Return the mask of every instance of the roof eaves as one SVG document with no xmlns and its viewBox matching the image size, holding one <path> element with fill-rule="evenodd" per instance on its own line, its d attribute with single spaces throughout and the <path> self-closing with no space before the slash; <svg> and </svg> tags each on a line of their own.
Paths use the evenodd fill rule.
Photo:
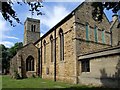
<svg viewBox="0 0 120 90">
<path fill-rule="evenodd" d="M 50 33 L 60 26 L 62 24 L 67 20 L 72 17 L 78 8 L 82 6 L 85 2 L 83 2 L 78 6 L 69 14 L 63 19 L 53 27 L 46 33 L 38 40 L 33 44 L 35 45 L 36 44 Z"/>
</svg>

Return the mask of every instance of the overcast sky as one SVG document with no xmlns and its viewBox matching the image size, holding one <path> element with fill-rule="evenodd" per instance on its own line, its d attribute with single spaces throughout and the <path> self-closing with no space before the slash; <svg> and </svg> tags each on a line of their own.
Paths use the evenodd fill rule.
<svg viewBox="0 0 120 90">
<path fill-rule="evenodd" d="M 41 28 L 40 26 L 41 35 L 45 34 L 49 29 L 55 25 L 62 19 L 67 15 L 79 5 L 80 5 L 83 0 L 80 2 L 43 2 L 43 6 L 45 7 L 41 8 L 41 10 L 44 14 L 45 12 L 45 15 L 39 16 L 36 15 L 32 16 L 31 15 L 30 11 L 29 13 L 29 8 L 28 6 L 24 4 L 21 6 L 17 4 L 14 4 L 13 8 L 14 8 L 17 13 L 19 18 L 22 22 L 23 24 L 24 22 L 25 21 L 27 17 L 32 17 L 38 19 L 40 19 L 41 23 L 40 24 Z M 11 27 L 8 21 L 7 23 L 3 18 L 0 12 L 0 44 L 4 44 L 6 47 L 10 47 L 14 45 L 17 42 L 23 42 L 24 29 L 24 25 L 18 24 L 14 22 L 17 26 L 15 27 Z M 105 11 L 105 13 L 106 13 L 109 20 L 111 21 L 112 17 L 112 12 L 108 11 Z"/>
</svg>

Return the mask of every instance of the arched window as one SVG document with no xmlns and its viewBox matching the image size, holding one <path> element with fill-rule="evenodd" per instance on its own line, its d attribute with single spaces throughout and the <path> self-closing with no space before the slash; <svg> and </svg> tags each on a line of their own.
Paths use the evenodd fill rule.
<svg viewBox="0 0 120 90">
<path fill-rule="evenodd" d="M 54 48 L 53 44 L 54 46 L 53 41 L 53 36 L 51 34 L 50 38 L 51 46 L 51 62 L 53 62 L 53 58 L 54 56 L 53 57 L 54 53 L 53 46 Z"/>
<path fill-rule="evenodd" d="M 36 25 L 34 25 L 34 33 L 36 29 Z"/>
<path fill-rule="evenodd" d="M 34 29 L 34 26 L 32 24 L 31 26 L 31 30 L 33 33 Z"/>
<path fill-rule="evenodd" d="M 26 60 L 26 71 L 34 71 L 34 58 L 32 56 L 28 56 L 28 58 Z"/>
<path fill-rule="evenodd" d="M 36 25 L 31 25 L 31 31 L 34 32 L 35 32 L 36 29 Z"/>
<path fill-rule="evenodd" d="M 44 47 L 44 63 L 46 63 L 46 43 L 45 39 L 43 43 Z"/>
<path fill-rule="evenodd" d="M 59 33 L 60 39 L 60 59 L 61 61 L 64 60 L 64 36 L 63 31 L 60 27 Z"/>
</svg>

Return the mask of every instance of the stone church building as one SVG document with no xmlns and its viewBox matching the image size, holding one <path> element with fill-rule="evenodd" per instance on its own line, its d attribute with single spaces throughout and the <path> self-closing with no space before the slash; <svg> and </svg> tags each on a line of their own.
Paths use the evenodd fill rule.
<svg viewBox="0 0 120 90">
<path fill-rule="evenodd" d="M 92 13 L 93 9 L 92 2 L 84 2 L 80 5 L 67 16 L 62 20 L 41 37 L 40 36 L 40 20 L 35 19 L 31 18 L 27 18 L 24 24 L 24 47 L 20 50 L 17 52 L 16 56 L 14 56 L 10 63 L 10 73 L 13 77 L 16 71 L 22 78 L 34 76 L 39 76 L 45 79 L 48 79 L 56 81 L 61 81 L 69 83 L 88 85 L 103 86 L 116 87 L 120 86 L 120 32 L 118 15 L 113 15 L 113 21 L 110 23 L 107 18 L 105 14 L 103 14 L 103 18 L 101 22 L 97 21 L 95 21 L 92 17 Z"/>
</svg>

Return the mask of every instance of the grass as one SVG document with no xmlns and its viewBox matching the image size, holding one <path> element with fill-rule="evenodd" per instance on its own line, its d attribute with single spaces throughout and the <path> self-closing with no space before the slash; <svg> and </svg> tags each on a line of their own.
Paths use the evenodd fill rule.
<svg viewBox="0 0 120 90">
<path fill-rule="evenodd" d="M 2 88 L 67 88 L 75 86 L 75 85 L 65 83 L 61 82 L 56 82 L 49 80 L 42 79 L 38 77 L 39 78 L 32 78 L 22 79 L 18 79 L 18 80 L 10 78 L 10 76 L 2 76 Z M 83 88 L 86 86 L 81 87 Z"/>
<path fill-rule="evenodd" d="M 93 87 L 87 86 L 83 86 L 76 84 L 78 85 L 69 84 L 61 82 L 55 82 L 51 80 L 47 80 L 37 77 L 39 78 L 32 78 L 22 79 L 18 79 L 18 80 L 10 78 L 10 76 L 4 76 L 6 75 L 2 76 L 2 87 L 3 89 L 1 90 L 6 90 L 6 89 L 10 90 L 14 88 L 18 88 L 17 89 L 18 90 L 19 87 L 20 90 L 23 90 L 23 88 L 28 88 L 28 89 L 32 88 L 32 90 L 37 89 L 41 90 L 41 88 L 44 89 L 57 89 L 55 90 L 62 89 L 66 89 L 64 90 L 69 89 L 72 90 L 70 89 L 74 90 L 79 89 L 77 90 L 81 89 L 79 90 L 84 89 L 93 89 L 91 90 L 95 89 L 99 89 L 99 87 Z M 108 88 L 107 90 L 109 90 Z"/>
</svg>

